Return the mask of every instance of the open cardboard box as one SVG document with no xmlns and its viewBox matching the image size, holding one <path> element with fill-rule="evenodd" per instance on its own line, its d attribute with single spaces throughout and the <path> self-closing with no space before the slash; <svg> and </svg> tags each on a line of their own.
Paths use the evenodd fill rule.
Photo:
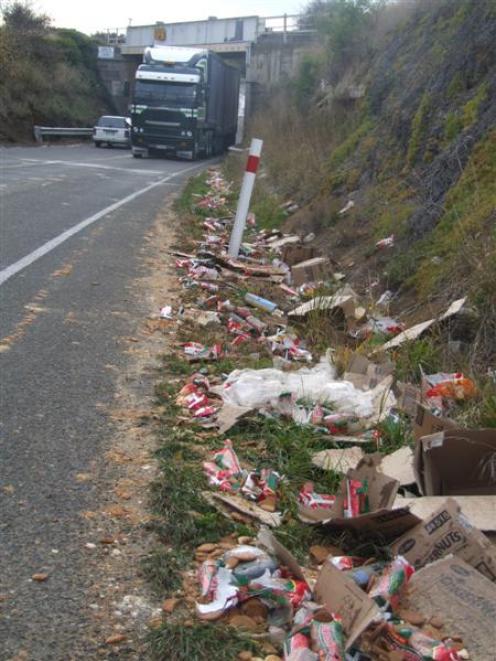
<svg viewBox="0 0 496 661">
<path fill-rule="evenodd" d="M 458 503 L 453 498 L 447 498 L 444 503 L 421 522 L 396 540 L 390 547 L 394 555 L 403 555 L 417 570 L 450 554 L 457 556 L 472 566 L 492 581 L 496 583 L 496 548 L 482 532 L 470 524 L 464 515 Z"/>
<path fill-rule="evenodd" d="M 365 456 L 354 469 L 349 470 L 347 474 L 348 478 L 367 481 L 370 512 L 351 518 L 344 518 L 344 506 L 346 491 L 346 477 L 342 481 L 334 505 L 329 509 L 314 509 L 299 505 L 299 518 L 305 522 L 315 524 L 322 524 L 330 528 L 346 530 L 363 535 L 380 536 L 386 539 L 395 539 L 421 521 L 418 517 L 411 513 L 408 508 L 391 509 L 395 500 L 399 485 L 398 481 L 378 471 L 377 466 L 382 458 L 381 454 L 371 454 Z"/>
<path fill-rule="evenodd" d="M 380 613 L 379 609 L 373 600 L 350 578 L 343 572 L 334 567 L 330 562 L 325 562 L 319 575 L 313 591 L 314 600 L 322 605 L 332 614 L 338 614 L 342 619 L 343 628 L 346 636 L 346 650 L 350 647 Z M 304 573 L 294 557 L 274 536 L 268 529 L 262 529 L 258 536 L 258 541 L 284 565 L 289 568 L 293 575 L 301 580 L 305 580 Z"/>
<path fill-rule="evenodd" d="M 482 429 L 476 430 L 450 429 L 422 437 L 417 443 L 414 459 L 414 468 L 421 493 L 428 496 L 445 495 L 481 495 L 496 496 L 496 429 Z"/>
</svg>

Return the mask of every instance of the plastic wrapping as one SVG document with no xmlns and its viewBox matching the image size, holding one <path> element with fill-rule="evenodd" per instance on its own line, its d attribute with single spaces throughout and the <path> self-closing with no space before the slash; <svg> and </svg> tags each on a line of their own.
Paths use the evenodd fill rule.
<svg viewBox="0 0 496 661">
<path fill-rule="evenodd" d="M 282 394 L 291 394 L 296 399 L 302 399 L 314 402 L 331 404 L 334 410 L 364 419 L 380 416 L 388 412 L 395 403 L 395 399 L 390 389 L 390 380 L 386 379 L 371 390 L 363 391 L 356 388 L 350 382 L 337 380 L 335 369 L 326 359 L 322 359 L 316 366 L 309 368 L 302 368 L 297 371 L 285 372 L 271 368 L 257 370 L 253 369 L 235 370 L 228 377 L 221 392 L 224 403 L 256 409 L 272 405 L 277 409 L 278 399 Z"/>
</svg>

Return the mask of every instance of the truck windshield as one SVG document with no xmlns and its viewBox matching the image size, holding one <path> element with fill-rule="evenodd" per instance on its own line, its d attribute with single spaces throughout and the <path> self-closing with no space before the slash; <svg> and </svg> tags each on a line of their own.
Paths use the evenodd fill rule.
<svg viewBox="0 0 496 661">
<path fill-rule="evenodd" d="M 150 105 L 166 105 L 174 107 L 184 107 L 193 108 L 196 94 L 196 84 L 177 83 L 161 81 L 150 81 L 136 80 L 134 97 L 135 103 L 144 103 Z"/>
</svg>

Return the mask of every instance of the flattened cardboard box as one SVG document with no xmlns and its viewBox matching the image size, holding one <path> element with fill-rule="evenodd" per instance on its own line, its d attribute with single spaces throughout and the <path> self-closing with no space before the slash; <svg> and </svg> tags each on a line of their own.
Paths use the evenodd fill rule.
<svg viewBox="0 0 496 661">
<path fill-rule="evenodd" d="M 391 545 L 391 549 L 394 555 L 402 555 L 417 569 L 451 554 L 460 558 L 479 571 L 491 581 L 496 581 L 496 548 L 484 534 L 472 526 L 464 516 L 457 502 L 450 498 L 430 516 L 402 536 Z"/>
<path fill-rule="evenodd" d="M 343 572 L 339 570 L 330 563 L 326 561 L 323 566 L 314 589 L 314 597 L 316 601 L 323 604 L 329 612 L 337 614 L 342 618 L 343 627 L 346 635 L 346 649 L 350 648 L 357 639 L 380 613 L 379 609 L 373 600 L 350 578 Z"/>
<path fill-rule="evenodd" d="M 309 282 L 314 282 L 326 279 L 328 277 L 330 270 L 330 262 L 327 258 L 321 257 L 315 257 L 296 264 L 291 267 L 292 280 L 294 286 L 299 286 Z"/>
<path fill-rule="evenodd" d="M 346 371 L 343 376 L 343 380 L 348 381 L 357 387 L 363 389 L 373 389 L 384 379 L 394 372 L 394 364 L 391 360 L 381 364 L 377 364 L 370 361 L 364 356 L 358 354 L 354 354 Z"/>
<path fill-rule="evenodd" d="M 428 408 L 420 403 L 417 403 L 414 416 L 413 426 L 414 436 L 417 440 L 424 436 L 450 429 L 458 428 L 455 422 L 447 418 L 435 416 Z"/>
<path fill-rule="evenodd" d="M 496 657 L 496 586 L 475 569 L 461 559 L 452 557 L 440 560 L 414 573 L 409 584 L 408 596 L 402 601 L 402 607 L 421 612 L 428 620 L 436 614 L 445 622 L 443 630 L 450 634 L 460 634 L 472 661 L 493 661 Z"/>
<path fill-rule="evenodd" d="M 346 529 L 361 535 L 381 536 L 387 539 L 394 539 L 422 521 L 410 512 L 408 508 L 392 509 L 399 485 L 398 481 L 378 471 L 377 466 L 382 458 L 381 454 L 371 454 L 365 456 L 359 463 L 356 468 L 348 471 L 347 478 L 368 482 L 368 493 L 371 512 L 351 518 L 344 518 L 344 504 L 346 492 L 346 478 L 342 480 L 333 506 L 329 509 L 313 509 L 299 505 L 299 516 L 305 523 L 322 524 L 332 529 Z"/>
<path fill-rule="evenodd" d="M 465 430 L 461 429 L 453 429 L 423 437 L 417 443 L 414 460 L 414 467 L 419 487 L 423 495 L 496 495 L 496 429 Z"/>
<path fill-rule="evenodd" d="M 282 252 L 282 260 L 291 267 L 296 264 L 309 260 L 316 256 L 316 251 L 315 247 L 306 245 L 298 244 L 300 245 L 284 245 Z"/>
</svg>

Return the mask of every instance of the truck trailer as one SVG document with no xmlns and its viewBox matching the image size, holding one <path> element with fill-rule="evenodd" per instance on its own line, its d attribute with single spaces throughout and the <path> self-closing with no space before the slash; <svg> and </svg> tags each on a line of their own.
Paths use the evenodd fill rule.
<svg viewBox="0 0 496 661">
<path fill-rule="evenodd" d="M 235 142 L 238 114 L 238 105 L 240 74 L 239 70 L 229 65 L 212 51 L 180 47 L 160 47 L 145 48 L 143 63 L 137 69 L 130 111 L 132 125 L 131 138 L 133 157 L 148 156 L 152 151 L 193 160 L 199 157 L 208 157 L 220 153 Z"/>
</svg>

